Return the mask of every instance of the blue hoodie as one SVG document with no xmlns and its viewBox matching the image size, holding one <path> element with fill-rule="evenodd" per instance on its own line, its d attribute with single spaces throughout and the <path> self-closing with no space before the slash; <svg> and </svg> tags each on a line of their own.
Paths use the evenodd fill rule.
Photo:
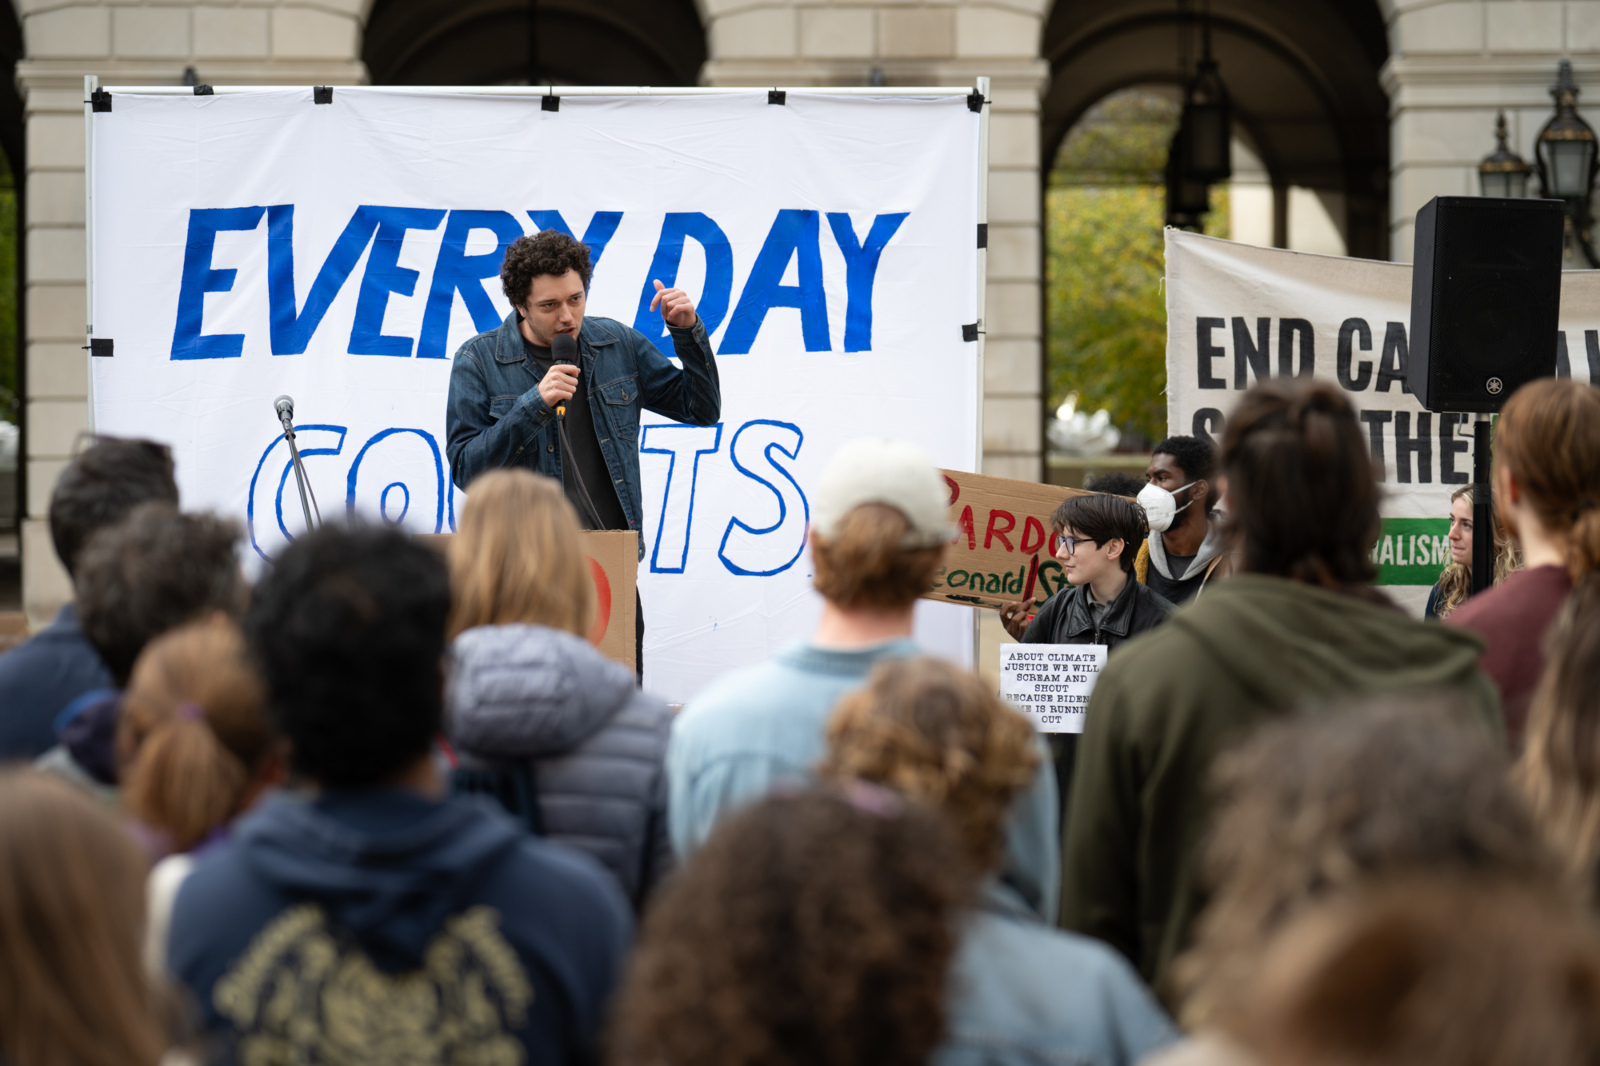
<svg viewBox="0 0 1600 1066">
<path fill-rule="evenodd" d="M 176 897 L 169 943 L 170 971 L 193 993 L 208 1040 L 207 1060 L 372 1063 L 516 1062 L 579 1063 L 594 1060 L 597 1035 L 631 938 L 631 911 L 611 877 L 587 857 L 526 835 L 509 818 L 474 798 L 429 799 L 412 792 L 386 789 L 328 790 L 316 798 L 280 793 L 238 824 L 233 839 L 197 866 Z"/>
</svg>

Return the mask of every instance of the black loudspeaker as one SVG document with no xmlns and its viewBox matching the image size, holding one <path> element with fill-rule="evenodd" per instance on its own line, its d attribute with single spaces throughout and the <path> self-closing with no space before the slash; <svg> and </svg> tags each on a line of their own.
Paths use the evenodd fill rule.
<svg viewBox="0 0 1600 1066">
<path fill-rule="evenodd" d="M 1510 394 L 1527 381 L 1555 374 L 1564 213 L 1560 200 L 1436 196 L 1416 215 L 1408 373 L 1408 386 L 1427 410 L 1455 412 L 1497 412 Z"/>
</svg>

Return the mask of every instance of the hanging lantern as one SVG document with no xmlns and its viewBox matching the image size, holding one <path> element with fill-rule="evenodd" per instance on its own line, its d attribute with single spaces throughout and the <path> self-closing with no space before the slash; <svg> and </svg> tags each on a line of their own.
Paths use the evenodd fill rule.
<svg viewBox="0 0 1600 1066">
<path fill-rule="evenodd" d="M 1180 131 L 1183 136 L 1181 153 L 1183 170 L 1187 177 L 1208 183 L 1225 180 L 1231 176 L 1231 107 L 1227 91 L 1221 80 L 1216 62 L 1209 56 L 1209 32 L 1208 28 L 1206 53 L 1197 65 L 1196 75 L 1186 89 Z"/>
<path fill-rule="evenodd" d="M 1165 173 L 1166 181 L 1166 225 L 1187 229 L 1200 230 L 1204 216 L 1209 210 L 1209 186 L 1185 173 L 1181 161 L 1181 147 L 1185 137 L 1182 125 L 1171 141 Z"/>
<path fill-rule="evenodd" d="M 1497 149 L 1481 161 L 1478 168 L 1481 195 L 1485 197 L 1512 198 L 1526 198 L 1529 177 L 1533 169 L 1523 158 L 1508 147 L 1508 129 L 1504 111 L 1500 111 L 1497 118 L 1496 129 Z"/>
</svg>

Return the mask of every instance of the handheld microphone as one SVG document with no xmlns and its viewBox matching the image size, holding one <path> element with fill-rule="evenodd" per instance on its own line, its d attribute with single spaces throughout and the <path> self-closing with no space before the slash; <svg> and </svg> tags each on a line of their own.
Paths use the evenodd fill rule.
<svg viewBox="0 0 1600 1066">
<path fill-rule="evenodd" d="M 575 339 L 571 334 L 561 333 L 554 336 L 551 347 L 553 365 L 577 365 L 577 347 Z M 566 411 L 566 401 L 557 402 L 556 411 L 558 417 L 564 418 Z"/>
</svg>

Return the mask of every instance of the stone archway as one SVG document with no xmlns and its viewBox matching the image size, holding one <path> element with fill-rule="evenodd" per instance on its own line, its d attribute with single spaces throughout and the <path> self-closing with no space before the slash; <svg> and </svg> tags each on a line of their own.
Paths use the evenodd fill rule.
<svg viewBox="0 0 1600 1066">
<path fill-rule="evenodd" d="M 1374 0 L 1305 0 L 1291 5 L 1275 0 L 1209 0 L 1213 49 L 1233 101 L 1235 121 L 1249 134 L 1277 189 L 1299 186 L 1338 196 L 1343 205 L 1341 227 L 1350 256 L 1388 259 L 1389 140 L 1388 101 L 1379 83 L 1379 71 L 1389 55 L 1383 15 Z M 1094 0 L 1057 0 L 1046 25 L 1042 53 L 1052 69 L 1041 112 L 1041 143 L 1046 169 L 1070 127 L 1087 108 L 1113 91 L 1132 85 L 1179 82 L 1180 34 L 1197 41 L 1198 2 L 1180 7 L 1176 0 L 1129 0 L 1109 6 Z"/>
<path fill-rule="evenodd" d="M 530 53 L 537 42 L 537 82 L 601 85 L 695 85 L 707 54 L 705 32 L 693 0 L 376 0 L 366 24 L 362 55 L 374 84 L 445 85 L 528 84 Z"/>
</svg>

